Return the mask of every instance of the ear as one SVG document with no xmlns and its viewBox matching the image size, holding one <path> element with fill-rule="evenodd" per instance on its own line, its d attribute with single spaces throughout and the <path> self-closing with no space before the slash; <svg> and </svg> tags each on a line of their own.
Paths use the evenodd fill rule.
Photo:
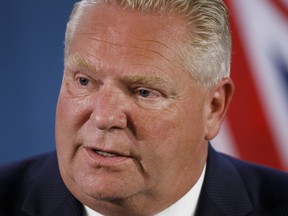
<svg viewBox="0 0 288 216">
<path fill-rule="evenodd" d="M 214 138 L 219 132 L 222 123 L 226 114 L 234 92 L 234 86 L 233 81 L 229 78 L 225 78 L 222 80 L 209 90 L 208 98 L 207 102 L 208 110 L 206 122 L 205 133 L 205 138 L 206 140 L 210 140 Z"/>
</svg>

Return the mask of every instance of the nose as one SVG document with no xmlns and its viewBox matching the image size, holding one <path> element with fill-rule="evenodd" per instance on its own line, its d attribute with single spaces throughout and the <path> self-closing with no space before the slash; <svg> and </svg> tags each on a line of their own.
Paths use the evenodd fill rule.
<svg viewBox="0 0 288 216">
<path fill-rule="evenodd" d="M 90 116 L 90 119 L 95 126 L 99 129 L 101 130 L 118 129 L 124 129 L 127 125 L 127 118 L 125 105 L 125 101 L 123 97 L 120 93 L 115 92 L 107 90 L 100 90 L 95 96 L 93 102 L 93 108 L 92 112 Z"/>
</svg>

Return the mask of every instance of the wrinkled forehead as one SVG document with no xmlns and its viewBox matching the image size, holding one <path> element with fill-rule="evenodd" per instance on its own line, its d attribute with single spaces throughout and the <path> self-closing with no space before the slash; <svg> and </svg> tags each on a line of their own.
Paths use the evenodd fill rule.
<svg viewBox="0 0 288 216">
<path fill-rule="evenodd" d="M 144 64 L 155 69 L 165 71 L 185 68 L 185 58 L 181 48 L 183 44 L 182 42 L 186 36 L 186 25 L 185 20 L 174 15 L 166 14 L 158 14 L 127 10 L 115 5 L 102 4 L 91 5 L 83 10 L 82 16 L 79 17 L 77 26 L 73 37 L 70 41 L 69 47 L 66 51 L 65 59 L 70 56 L 76 55 L 80 54 L 83 58 L 89 58 L 103 68 L 113 67 L 117 61 L 117 66 L 119 70 L 127 67 L 128 62 L 130 66 Z"/>
</svg>

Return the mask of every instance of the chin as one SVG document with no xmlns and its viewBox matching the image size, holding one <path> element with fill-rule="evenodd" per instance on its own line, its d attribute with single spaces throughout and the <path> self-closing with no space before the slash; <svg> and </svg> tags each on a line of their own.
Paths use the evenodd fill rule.
<svg viewBox="0 0 288 216">
<path fill-rule="evenodd" d="M 90 179 L 86 177 L 87 178 L 83 181 L 79 181 L 75 183 L 79 185 L 79 186 L 83 192 L 85 194 L 94 199 L 101 201 L 119 201 L 124 199 L 129 196 L 129 191 L 131 192 L 124 182 L 118 178 L 114 177 L 105 177 L 97 176 L 99 177 L 90 178 Z"/>
</svg>

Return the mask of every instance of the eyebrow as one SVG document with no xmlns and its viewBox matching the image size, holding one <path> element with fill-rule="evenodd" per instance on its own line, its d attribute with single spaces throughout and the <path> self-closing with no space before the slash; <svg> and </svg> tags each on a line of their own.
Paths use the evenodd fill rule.
<svg viewBox="0 0 288 216">
<path fill-rule="evenodd" d="M 151 75 L 147 75 L 145 74 L 134 72 L 136 73 L 131 73 L 127 75 L 121 76 L 121 79 L 125 82 L 131 84 L 148 85 L 157 85 L 160 87 L 169 86 L 173 85 L 174 82 L 169 78 L 165 76 L 164 77 L 157 75 L 157 73 Z M 78 55 L 74 55 L 72 56 L 68 56 L 65 60 L 65 65 L 70 66 L 77 66 L 85 68 L 94 73 L 98 73 L 99 69 L 92 63 L 87 59 L 84 58 Z"/>
<path fill-rule="evenodd" d="M 65 58 L 65 65 L 68 66 L 77 66 L 85 68 L 91 71 L 96 73 L 98 71 L 97 67 L 88 60 L 78 55 L 72 55 L 74 56 L 69 56 Z"/>
<path fill-rule="evenodd" d="M 125 76 L 122 78 L 127 82 L 133 84 L 150 85 L 155 85 L 157 84 L 161 86 L 165 86 L 170 84 L 171 86 L 172 82 L 173 81 L 165 77 L 161 77 L 156 75 L 146 76 L 148 75 L 135 73 L 137 74 L 133 74 Z"/>
</svg>

